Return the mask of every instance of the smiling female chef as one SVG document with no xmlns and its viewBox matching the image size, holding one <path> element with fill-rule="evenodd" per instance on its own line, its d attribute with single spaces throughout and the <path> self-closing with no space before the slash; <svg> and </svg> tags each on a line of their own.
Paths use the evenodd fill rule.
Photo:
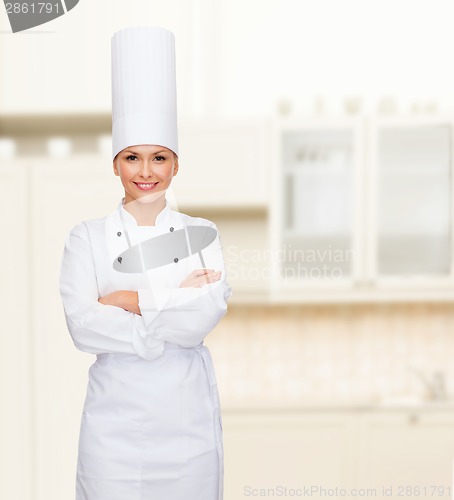
<svg viewBox="0 0 454 500">
<path fill-rule="evenodd" d="M 67 326 L 75 346 L 82 351 L 98 355 L 89 369 L 87 393 L 81 419 L 76 480 L 76 500 L 222 500 L 224 466 L 220 402 L 211 356 L 203 341 L 226 313 L 228 299 L 232 293 L 226 279 L 221 241 L 215 224 L 207 219 L 189 216 L 170 209 L 165 193 L 178 169 L 178 153 L 174 34 L 166 29 L 147 25 L 121 29 L 112 36 L 112 129 L 114 174 L 120 177 L 125 193 L 116 209 L 106 217 L 82 221 L 71 229 L 66 239 L 61 265 L 60 288 Z"/>
</svg>

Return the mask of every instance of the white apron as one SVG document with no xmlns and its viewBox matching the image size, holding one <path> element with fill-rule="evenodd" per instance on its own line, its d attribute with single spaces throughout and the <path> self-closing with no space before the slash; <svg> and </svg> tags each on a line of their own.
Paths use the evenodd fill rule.
<svg viewBox="0 0 454 500">
<path fill-rule="evenodd" d="M 172 211 L 168 205 L 157 216 L 155 226 L 137 226 L 136 219 L 123 208 L 123 198 L 115 211 L 107 217 L 84 221 L 72 228 L 66 240 L 60 271 L 60 290 L 68 328 L 76 348 L 97 355 L 96 361 L 89 368 L 87 393 L 81 419 L 76 480 L 76 500 L 222 500 L 224 471 L 221 410 L 215 373 L 210 353 L 202 341 L 226 313 L 228 297 L 233 293 L 226 280 L 220 235 L 202 252 L 204 265 L 197 254 L 142 273 L 124 273 L 113 270 L 112 262 L 128 247 L 155 236 L 193 224 L 216 227 L 213 222 Z M 118 307 L 99 304 L 98 298 L 118 290 L 138 290 L 141 316 Z M 179 288 L 179 284 L 191 271 L 204 267 L 222 271 L 222 277 L 218 282 L 207 284 L 200 288 Z"/>
</svg>

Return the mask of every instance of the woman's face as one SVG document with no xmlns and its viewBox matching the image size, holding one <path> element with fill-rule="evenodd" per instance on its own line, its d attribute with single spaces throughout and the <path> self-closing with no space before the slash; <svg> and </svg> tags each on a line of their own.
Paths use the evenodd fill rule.
<svg viewBox="0 0 454 500">
<path fill-rule="evenodd" d="M 178 170 L 178 160 L 174 155 L 173 151 L 163 146 L 155 145 L 136 145 L 126 148 L 119 153 L 114 160 L 113 165 L 115 175 L 119 176 L 125 190 L 125 204 L 135 200 L 150 202 L 163 195 L 171 183 L 173 176 L 177 174 Z"/>
</svg>

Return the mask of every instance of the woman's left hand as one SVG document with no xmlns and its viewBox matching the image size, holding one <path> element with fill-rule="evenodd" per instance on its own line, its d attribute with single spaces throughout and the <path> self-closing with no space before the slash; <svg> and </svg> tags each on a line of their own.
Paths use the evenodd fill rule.
<svg viewBox="0 0 454 500">
<path fill-rule="evenodd" d="M 111 293 L 105 296 L 98 299 L 98 302 L 105 305 L 111 305 L 122 308 L 125 310 L 141 315 L 141 312 L 138 306 L 138 293 L 134 291 L 120 290 Z"/>
</svg>

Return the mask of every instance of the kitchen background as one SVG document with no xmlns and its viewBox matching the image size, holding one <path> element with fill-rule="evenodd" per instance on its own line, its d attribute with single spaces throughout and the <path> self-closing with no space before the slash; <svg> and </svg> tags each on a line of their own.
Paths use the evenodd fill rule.
<svg viewBox="0 0 454 500">
<path fill-rule="evenodd" d="M 114 209 L 123 193 L 111 166 L 110 38 L 113 32 L 128 25 L 151 24 L 169 27 L 176 35 L 180 170 L 167 194 L 175 210 L 215 220 L 221 233 L 229 283 L 234 288 L 227 315 L 206 340 L 214 358 L 223 413 L 225 460 L 225 500 L 236 500 L 249 496 L 346 496 L 450 498 L 454 452 L 454 322 L 453 193 L 454 67 L 451 63 L 454 38 L 452 1 L 365 0 L 197 0 L 137 1 L 102 0 L 81 3 L 67 15 L 27 32 L 12 34 L 5 14 L 0 15 L 0 181 L 2 284 L 0 291 L 3 322 L 0 351 L 2 410 L 0 414 L 0 497 L 6 499 L 57 500 L 73 498 L 78 434 L 88 369 L 95 357 L 76 350 L 66 329 L 58 288 L 59 266 L 67 231 L 81 219 L 103 217 Z"/>
</svg>

